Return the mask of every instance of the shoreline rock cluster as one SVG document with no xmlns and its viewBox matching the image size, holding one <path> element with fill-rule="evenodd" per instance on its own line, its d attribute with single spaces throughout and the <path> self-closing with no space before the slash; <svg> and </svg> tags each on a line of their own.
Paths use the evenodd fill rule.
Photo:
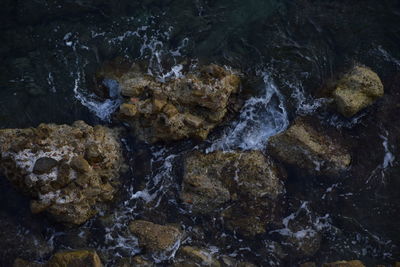
<svg viewBox="0 0 400 267">
<path fill-rule="evenodd" d="M 325 127 L 310 117 L 299 117 L 283 132 L 270 139 L 265 151 L 215 151 L 207 154 L 198 150 L 190 152 L 183 161 L 183 177 L 179 196 L 187 211 L 192 214 L 205 215 L 216 214 L 221 216 L 227 229 L 246 238 L 267 233 L 268 225 L 276 222 L 279 217 L 280 198 L 285 194 L 286 165 L 314 175 L 338 176 L 351 167 L 352 156 L 343 139 L 335 129 Z M 0 168 L 8 179 L 20 190 L 31 198 L 31 209 L 33 213 L 47 212 L 55 221 L 70 225 L 80 225 L 96 215 L 100 206 L 114 198 L 118 189 L 119 177 L 124 168 L 124 160 L 118 131 L 102 126 L 90 126 L 80 120 L 70 125 L 41 124 L 37 128 L 0 130 Z M 187 138 L 206 139 L 210 131 L 222 123 L 235 101 L 240 90 L 240 76 L 217 65 L 209 65 L 167 82 L 161 82 L 137 69 L 109 77 L 117 81 L 123 100 L 116 118 L 127 123 L 137 138 L 148 143 L 177 141 Z M 134 220 L 129 225 L 130 233 L 138 238 L 140 247 L 153 259 L 176 255 L 174 266 L 186 266 L 185 262 L 210 266 L 225 266 L 222 259 L 217 259 L 204 248 L 180 244 L 186 233 L 176 225 L 160 225 L 144 220 Z M 361 66 L 356 66 L 341 78 L 332 92 L 338 111 L 345 116 L 351 117 L 370 105 L 383 95 L 383 86 L 378 76 L 369 69 Z M 84 251 L 56 253 L 45 266 L 76 264 L 87 264 L 84 266 L 102 266 L 99 256 L 94 252 Z M 138 255 L 134 260 L 138 265 L 153 266 L 152 262 Z M 364 266 L 354 262 L 329 263 L 323 266 Z M 320 239 L 316 238 L 310 249 L 304 254 L 311 255 L 318 250 Z M 14 266 L 28 266 L 24 260 L 17 260 Z M 236 263 L 235 266 L 254 266 L 249 263 Z"/>
</svg>

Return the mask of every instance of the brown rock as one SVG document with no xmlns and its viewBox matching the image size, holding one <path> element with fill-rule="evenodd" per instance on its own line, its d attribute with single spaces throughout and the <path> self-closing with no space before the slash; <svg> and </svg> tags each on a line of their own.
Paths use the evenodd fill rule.
<svg viewBox="0 0 400 267">
<path fill-rule="evenodd" d="M 53 255 L 52 257 L 46 265 L 53 267 L 72 267 L 74 266 L 101 267 L 103 266 L 99 257 L 96 252 L 84 250 L 79 251 L 65 252 L 59 252 Z"/>
<path fill-rule="evenodd" d="M 355 66 L 339 80 L 333 93 L 333 96 L 336 102 L 339 112 L 348 117 L 352 117 L 361 110 L 370 105 L 384 95 L 384 90 L 383 85 L 378 75 L 368 68 L 363 66 Z"/>
<path fill-rule="evenodd" d="M 77 121 L 71 126 L 65 125 L 41 124 L 37 129 L 8 129 L 0 130 L 0 167 L 9 180 L 18 188 L 31 197 L 31 209 L 33 213 L 47 212 L 57 221 L 69 224 L 81 224 L 97 213 L 96 205 L 112 199 L 115 192 L 116 179 L 119 175 L 123 160 L 117 132 L 101 126 L 92 127 L 81 121 Z M 93 164 L 91 167 L 85 157 Z"/>
<path fill-rule="evenodd" d="M 204 214 L 216 211 L 221 208 L 229 201 L 234 201 L 230 207 L 222 213 L 229 228 L 248 236 L 266 232 L 266 226 L 272 219 L 275 206 L 275 201 L 283 191 L 283 184 L 281 180 L 284 176 L 272 160 L 265 156 L 260 151 L 232 152 L 227 152 L 217 151 L 212 153 L 206 154 L 195 152 L 186 157 L 184 164 L 184 172 L 181 195 L 181 200 L 190 206 L 193 212 Z"/>
<path fill-rule="evenodd" d="M 87 161 L 83 156 L 75 156 L 77 157 L 73 157 L 70 163 L 71 167 L 75 170 L 81 173 L 86 173 L 91 171 L 91 167 L 89 163 Z"/>
<path fill-rule="evenodd" d="M 149 252 L 159 252 L 168 251 L 172 250 L 177 243 L 182 237 L 182 233 L 177 227 L 171 226 L 166 226 L 155 224 L 151 222 L 140 220 L 135 220 L 129 224 L 129 228 L 131 232 L 139 238 L 139 245 L 146 248 Z"/>
<path fill-rule="evenodd" d="M 190 266 L 208 266 L 217 267 L 221 266 L 217 259 L 213 257 L 213 256 L 210 252 L 205 249 L 189 246 L 184 246 L 179 249 L 176 257 L 173 266 L 177 267 Z"/>
<path fill-rule="evenodd" d="M 145 71 L 135 68 L 117 77 L 112 73 L 108 74 L 118 80 L 121 88 L 122 95 L 126 97 L 124 102 L 120 107 L 119 118 L 130 125 L 135 135 L 141 140 L 153 143 L 160 141 L 172 141 L 190 138 L 205 139 L 210 131 L 222 121 L 228 109 L 228 104 L 233 103 L 234 96 L 239 90 L 240 80 L 238 76 L 216 65 L 211 65 L 201 70 L 191 71 L 182 77 L 164 82 L 157 81 L 155 77 L 148 76 Z"/>
<path fill-rule="evenodd" d="M 296 119 L 294 123 L 284 132 L 270 138 L 267 149 L 270 154 L 282 161 L 299 167 L 313 173 L 335 174 L 348 168 L 351 162 L 351 156 L 340 140 L 327 134 L 326 128 L 312 122 L 307 118 L 301 117 Z M 332 128 L 330 132 L 336 132 Z"/>
<path fill-rule="evenodd" d="M 326 263 L 321 266 L 325 267 L 365 267 L 365 266 L 361 261 L 357 260 L 353 260 L 349 261 L 338 261 L 330 263 Z"/>
<path fill-rule="evenodd" d="M 120 113 L 126 116 L 130 117 L 134 117 L 138 113 L 137 106 L 133 104 L 125 103 L 120 106 Z"/>
</svg>

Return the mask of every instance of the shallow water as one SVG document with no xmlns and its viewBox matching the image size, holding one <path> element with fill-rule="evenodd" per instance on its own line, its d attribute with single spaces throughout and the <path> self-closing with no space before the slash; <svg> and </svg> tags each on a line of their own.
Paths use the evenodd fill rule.
<svg viewBox="0 0 400 267">
<path fill-rule="evenodd" d="M 247 77 L 243 90 L 248 97 L 238 116 L 218 129 L 203 143 L 185 141 L 167 146 L 149 146 L 127 137 L 124 142 L 131 171 L 126 174 L 119 198 L 111 210 L 73 230 L 54 225 L 45 218 L 30 215 L 27 200 L 11 189 L 2 176 L 0 215 L 5 218 L 0 230 L 4 232 L 13 224 L 11 233 L 24 231 L 26 235 L 39 236 L 52 249 L 94 247 L 111 267 L 119 258 L 139 253 L 136 238 L 128 234 L 127 223 L 137 217 L 160 223 L 180 223 L 190 234 L 203 227 L 205 236 L 203 240 L 185 240 L 187 244 L 200 244 L 216 251 L 263 266 L 293 265 L 310 260 L 318 263 L 346 259 L 360 259 L 369 265 L 391 263 L 400 257 L 398 225 L 400 204 L 398 176 L 400 172 L 396 119 L 374 123 L 366 111 L 350 121 L 320 108 L 328 101 L 317 93 L 324 83 L 355 61 L 374 68 L 386 86 L 400 70 L 400 5 L 398 1 L 251 0 L 135 1 L 119 1 L 115 3 L 89 0 L 64 2 L 42 0 L 20 2 L 6 1 L 0 21 L 3 40 L 0 49 L 2 62 L 0 74 L 0 128 L 35 127 L 41 122 L 70 123 L 81 118 L 91 124 L 116 125 L 110 114 L 118 107 L 119 99 L 103 99 L 93 94 L 93 76 L 104 62 L 118 57 L 147 63 L 148 72 L 162 81 L 182 75 L 182 64 L 194 66 L 212 62 L 243 71 Z M 354 173 L 335 181 L 326 177 L 303 177 L 294 170 L 289 170 L 282 223 L 270 232 L 255 239 L 243 239 L 223 228 L 220 218 L 196 217 L 187 212 L 177 199 L 181 173 L 180 159 L 190 151 L 197 148 L 207 151 L 219 149 L 264 149 L 269 137 L 283 131 L 296 115 L 313 114 L 351 136 L 360 136 L 360 141 L 372 139 L 364 152 L 373 154 L 365 167 L 354 177 Z M 314 256 L 298 256 L 290 245 L 281 244 L 286 236 L 300 238 L 318 233 L 322 235 L 321 247 Z M 27 250 L 20 241 L 19 248 L 1 250 L 0 265 L 7 265 Z M 304 229 L 292 233 L 286 225 L 293 220 L 304 221 Z M 29 255 L 32 259 L 43 260 L 50 255 L 46 252 Z M 166 264 L 172 253 L 160 256 L 156 260 Z M 0 242 L 2 248 L 9 248 L 11 240 Z M 364 162 L 362 154 L 355 161 Z"/>
</svg>

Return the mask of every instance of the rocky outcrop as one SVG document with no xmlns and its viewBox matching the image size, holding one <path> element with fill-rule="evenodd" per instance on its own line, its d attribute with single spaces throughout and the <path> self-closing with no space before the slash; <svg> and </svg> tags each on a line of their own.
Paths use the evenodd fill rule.
<svg viewBox="0 0 400 267">
<path fill-rule="evenodd" d="M 228 112 L 228 106 L 234 99 L 234 94 L 238 93 L 240 88 L 240 79 L 238 75 L 216 65 L 210 65 L 188 73 L 184 76 L 164 82 L 160 82 L 154 77 L 147 74 L 139 68 L 133 68 L 129 71 L 121 75 L 108 73 L 98 75 L 104 79 L 111 77 L 117 81 L 124 100 L 119 110 L 119 118 L 130 125 L 134 133 L 139 139 L 152 143 L 159 141 L 172 141 L 187 138 L 194 138 L 204 140 L 212 129 L 220 123 Z"/>
<path fill-rule="evenodd" d="M 179 243 L 183 235 L 182 231 L 175 226 L 167 225 L 160 225 L 150 222 L 142 220 L 135 220 L 129 224 L 129 228 L 132 233 L 139 238 L 139 245 L 144 248 L 149 252 L 157 254 L 163 253 L 166 254 L 173 251 L 174 253 L 179 247 Z"/>
<path fill-rule="evenodd" d="M 272 220 L 275 206 L 275 201 L 283 191 L 283 185 L 281 179 L 284 176 L 272 160 L 265 156 L 260 151 L 234 152 L 227 152 L 217 151 L 212 153 L 206 154 L 195 152 L 187 157 L 184 164 L 184 174 L 180 199 L 191 208 L 192 212 L 196 213 L 205 214 L 224 208 L 224 204 L 230 202 L 234 203 L 230 207 L 225 209 L 222 213 L 229 228 L 249 236 L 257 234 L 264 233 L 266 224 Z"/>
<path fill-rule="evenodd" d="M 339 80 L 333 92 L 333 95 L 339 112 L 347 117 L 353 116 L 363 109 L 375 102 L 378 98 L 383 96 L 384 92 L 383 84 L 377 74 L 367 67 L 361 66 L 355 66 Z"/>
<path fill-rule="evenodd" d="M 333 129 L 328 130 L 317 122 L 304 117 L 299 117 L 294 122 L 287 130 L 277 135 L 270 138 L 267 151 L 276 158 L 286 163 L 297 166 L 312 173 L 323 174 L 335 174 L 348 168 L 351 162 L 351 158 L 350 154 L 343 144 L 337 132 Z"/>
<path fill-rule="evenodd" d="M 31 263 L 27 261 L 20 259 L 16 259 L 13 266 L 16 267 L 70 267 L 74 266 L 97 267 L 101 267 L 103 266 L 100 259 L 98 255 L 95 251 L 81 250 L 77 251 L 73 251 L 59 252 L 53 255 L 49 261 L 45 264 Z"/>
<path fill-rule="evenodd" d="M 0 166 L 4 173 L 13 184 L 31 197 L 31 209 L 33 213 L 47 212 L 57 221 L 69 224 L 81 224 L 96 214 L 96 206 L 102 202 L 112 200 L 114 196 L 123 159 L 117 133 L 103 126 L 92 127 L 81 121 L 77 121 L 71 126 L 66 125 L 42 124 L 37 128 L 0 130 Z"/>
</svg>

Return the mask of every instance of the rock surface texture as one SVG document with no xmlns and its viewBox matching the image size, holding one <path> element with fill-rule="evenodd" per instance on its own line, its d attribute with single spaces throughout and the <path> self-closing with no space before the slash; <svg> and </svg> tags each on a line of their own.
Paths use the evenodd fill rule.
<svg viewBox="0 0 400 267">
<path fill-rule="evenodd" d="M 66 125 L 42 124 L 36 128 L 20 129 L 10 129 L 0 130 L 0 166 L 4 173 L 13 184 L 31 197 L 31 209 L 33 213 L 47 212 L 57 221 L 68 224 L 81 224 L 96 214 L 96 205 L 112 199 L 116 191 L 116 186 L 123 159 L 117 132 L 102 126 L 92 127 L 81 121 L 77 121 L 71 126 Z"/>
<path fill-rule="evenodd" d="M 375 102 L 378 98 L 383 96 L 384 92 L 383 84 L 377 74 L 367 67 L 359 66 L 355 66 L 339 80 L 333 93 L 333 95 L 340 113 L 347 117 L 352 117 L 360 111 Z"/>
<path fill-rule="evenodd" d="M 16 267 L 76 267 L 80 266 L 91 267 L 101 267 L 103 266 L 100 259 L 98 255 L 95 251 L 80 250 L 78 251 L 73 251 L 59 252 L 53 255 L 48 262 L 43 264 L 33 263 L 20 259 L 16 259 L 13 266 Z"/>
<path fill-rule="evenodd" d="M 226 152 L 217 151 L 212 153 L 206 154 L 195 152 L 187 157 L 184 164 L 184 173 L 181 196 L 181 200 L 185 203 L 189 205 L 194 213 L 206 214 L 211 212 L 220 211 L 224 208 L 224 204 L 232 201 L 232 205 L 222 211 L 222 215 L 225 219 L 228 228 L 239 232 L 244 235 L 250 236 L 266 232 L 265 228 L 267 223 L 274 219 L 273 212 L 275 208 L 275 201 L 283 191 L 283 184 L 281 179 L 284 175 L 271 159 L 265 156 L 260 151 L 236 152 Z"/>
<path fill-rule="evenodd" d="M 351 158 L 350 154 L 342 143 L 335 130 L 331 128 L 330 134 L 326 131 L 326 127 L 324 127 L 318 123 L 313 122 L 304 117 L 301 117 L 296 119 L 292 125 L 285 131 L 277 135 L 270 138 L 267 150 L 272 155 L 278 159 L 288 164 L 295 165 L 312 173 L 323 174 L 335 174 L 348 168 L 351 162 Z"/>
<path fill-rule="evenodd" d="M 134 68 L 122 75 L 108 74 L 118 81 L 121 93 L 124 99 L 119 111 L 119 118 L 130 125 L 134 133 L 139 139 L 152 143 L 160 141 L 171 141 L 192 138 L 204 140 L 212 129 L 222 121 L 228 111 L 228 105 L 233 102 L 235 94 L 239 92 L 240 86 L 240 79 L 238 75 L 216 65 L 208 65 L 199 70 L 189 72 L 184 76 L 164 82 L 161 82 L 139 70 Z"/>
<path fill-rule="evenodd" d="M 149 252 L 157 254 L 164 253 L 168 254 L 168 252 L 175 251 L 179 248 L 179 243 L 183 235 L 182 231 L 175 226 L 167 225 L 160 225 L 150 222 L 142 220 L 135 220 L 129 224 L 129 228 L 131 232 L 139 238 L 139 245 L 144 248 Z"/>
</svg>

